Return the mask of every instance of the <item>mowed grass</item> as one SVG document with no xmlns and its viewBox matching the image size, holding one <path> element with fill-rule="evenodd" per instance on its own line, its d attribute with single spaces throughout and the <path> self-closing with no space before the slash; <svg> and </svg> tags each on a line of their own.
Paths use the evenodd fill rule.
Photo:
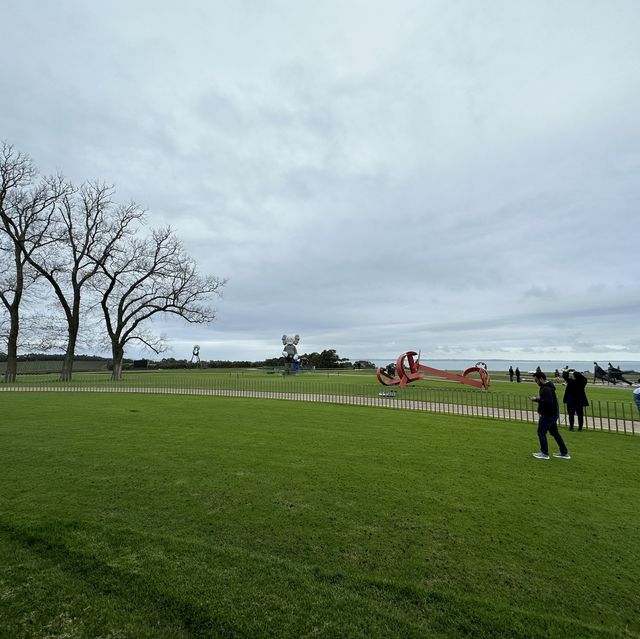
<svg viewBox="0 0 640 639">
<path fill-rule="evenodd" d="M 133 395 L 4 393 L 0 396 L 0 637 L 186 638 L 190 637 L 640 637 L 640 463 L 640 439 L 599 432 L 565 433 L 573 459 L 541 462 L 529 456 L 536 447 L 534 426 L 481 419 L 348 406 L 222 398 Z"/>
</svg>

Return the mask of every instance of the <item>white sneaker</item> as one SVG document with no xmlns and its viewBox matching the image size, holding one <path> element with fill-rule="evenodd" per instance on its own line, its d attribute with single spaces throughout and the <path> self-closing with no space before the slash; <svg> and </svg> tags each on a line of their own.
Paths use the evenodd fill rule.
<svg viewBox="0 0 640 639">
<path fill-rule="evenodd" d="M 562 454 L 558 452 L 554 453 L 553 452 L 553 457 L 563 459 L 567 459 L 567 460 L 571 459 L 571 457 L 568 452 L 566 454 Z"/>
<path fill-rule="evenodd" d="M 534 458 L 539 459 L 547 460 L 550 459 L 549 455 L 546 454 L 541 452 L 533 452 L 532 455 Z"/>
</svg>

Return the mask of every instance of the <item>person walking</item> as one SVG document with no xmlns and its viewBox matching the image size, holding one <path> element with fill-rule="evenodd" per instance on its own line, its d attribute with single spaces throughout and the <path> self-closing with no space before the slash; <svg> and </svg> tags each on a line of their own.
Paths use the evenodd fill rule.
<svg viewBox="0 0 640 639">
<path fill-rule="evenodd" d="M 510 364 L 509 370 L 508 368 L 509 381 L 512 382 L 513 382 L 514 372 L 513 368 Z"/>
<path fill-rule="evenodd" d="M 547 380 L 544 372 L 536 372 L 534 375 L 534 380 L 539 387 L 539 396 L 530 399 L 538 404 L 537 408 L 539 416 L 537 431 L 540 445 L 540 452 L 535 452 L 531 454 L 535 459 L 549 460 L 547 434 L 549 432 L 559 446 L 559 452 L 553 454 L 554 457 L 562 459 L 571 459 L 566 445 L 559 432 L 557 424 L 559 416 L 559 407 L 554 384 Z"/>
<path fill-rule="evenodd" d="M 578 421 L 578 431 L 582 431 L 584 422 L 584 408 L 589 405 L 585 390 L 587 383 L 587 378 L 579 372 L 571 369 L 565 369 L 562 374 L 562 378 L 565 380 L 566 384 L 563 401 L 566 406 L 569 419 L 569 430 L 574 431 L 575 416 L 577 415 Z"/>
</svg>

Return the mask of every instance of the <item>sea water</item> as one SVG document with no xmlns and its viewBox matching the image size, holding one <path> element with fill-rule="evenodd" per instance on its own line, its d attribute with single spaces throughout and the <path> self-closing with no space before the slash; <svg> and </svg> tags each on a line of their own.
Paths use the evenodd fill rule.
<svg viewBox="0 0 640 639">
<path fill-rule="evenodd" d="M 483 360 L 490 372 L 507 372 L 510 366 L 519 368 L 522 373 L 535 371 L 538 366 L 546 373 L 553 373 L 557 369 L 561 371 L 565 366 L 583 372 L 594 372 L 594 361 L 578 360 L 557 360 L 485 359 Z M 423 355 L 420 360 L 422 364 L 445 370 L 460 371 L 475 365 L 478 360 L 452 359 L 430 359 Z M 610 361 L 613 365 L 624 371 L 637 371 L 640 378 L 640 361 L 617 361 Z M 371 360 L 378 366 L 385 366 L 391 363 L 395 363 L 395 360 Z M 608 361 L 598 361 L 599 365 L 606 370 L 609 363 Z"/>
</svg>

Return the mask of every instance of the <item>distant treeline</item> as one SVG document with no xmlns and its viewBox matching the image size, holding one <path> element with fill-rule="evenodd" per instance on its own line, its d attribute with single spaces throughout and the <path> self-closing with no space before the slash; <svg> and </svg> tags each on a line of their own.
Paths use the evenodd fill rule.
<svg viewBox="0 0 640 639">
<path fill-rule="evenodd" d="M 31 354 L 21 355 L 17 356 L 17 361 L 25 362 L 26 361 L 63 361 L 66 355 L 59 354 L 33 353 Z M 74 361 L 110 361 L 110 358 L 93 355 L 74 355 Z M 7 362 L 7 354 L 3 352 L 0 352 L 0 362 Z M 127 360 L 131 362 L 133 360 Z"/>
<path fill-rule="evenodd" d="M 203 360 L 199 363 L 184 359 L 178 360 L 170 357 L 157 362 L 149 361 L 148 368 L 187 368 L 191 367 L 212 368 L 239 368 L 284 367 L 285 361 L 283 356 L 256 361 L 241 360 L 237 361 L 219 360 Z M 365 360 L 358 360 L 352 363 L 348 358 L 341 358 L 334 349 L 328 349 L 321 352 L 306 353 L 300 356 L 298 361 L 301 368 L 330 369 L 371 369 L 376 367 L 372 362 Z"/>
<path fill-rule="evenodd" d="M 255 361 L 243 360 L 203 360 L 198 362 L 187 359 L 164 358 L 157 361 L 143 359 L 139 360 L 123 359 L 124 369 L 153 369 L 216 368 L 275 368 L 284 367 L 284 357 Z M 301 368 L 318 369 L 371 369 L 376 367 L 372 362 L 365 360 L 359 360 L 353 363 L 346 358 L 340 358 L 333 348 L 319 353 L 303 354 L 299 360 Z M 33 353 L 19 356 L 17 362 L 62 362 L 65 356 L 61 354 L 54 355 L 45 353 Z M 107 368 L 111 368 L 111 358 L 93 355 L 76 355 L 74 360 L 80 362 L 106 363 Z M 0 362 L 7 362 L 7 354 L 0 352 Z M 105 365 L 97 367 L 104 369 Z"/>
</svg>

